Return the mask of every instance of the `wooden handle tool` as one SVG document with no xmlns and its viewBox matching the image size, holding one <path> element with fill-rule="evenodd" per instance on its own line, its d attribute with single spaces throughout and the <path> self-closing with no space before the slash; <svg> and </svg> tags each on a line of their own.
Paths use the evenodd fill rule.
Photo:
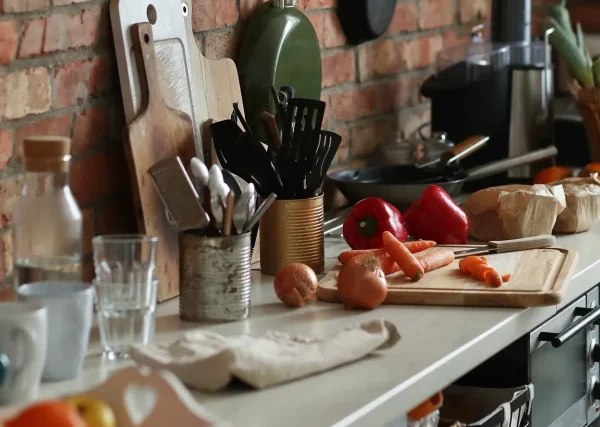
<svg viewBox="0 0 600 427">
<path fill-rule="evenodd" d="M 552 235 L 543 235 L 539 236 L 536 236 L 510 240 L 498 241 L 491 241 L 486 245 L 465 250 L 455 252 L 456 258 L 462 258 L 468 256 L 513 252 L 550 247 L 556 245 L 556 238 Z"/>
</svg>

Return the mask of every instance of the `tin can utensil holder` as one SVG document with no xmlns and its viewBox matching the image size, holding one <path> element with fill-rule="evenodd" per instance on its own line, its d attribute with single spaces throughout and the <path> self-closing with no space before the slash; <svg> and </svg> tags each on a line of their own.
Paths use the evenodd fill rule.
<svg viewBox="0 0 600 427">
<path fill-rule="evenodd" d="M 261 219 L 260 224 L 260 260 L 261 270 L 264 274 L 275 275 L 285 265 L 293 263 L 302 263 L 311 267 L 317 273 L 324 272 L 324 218 L 323 195 L 308 199 L 276 200 Z"/>
<path fill-rule="evenodd" d="M 234 236 L 220 237 L 208 237 L 195 234 L 191 232 L 180 233 L 180 317 L 184 320 L 196 322 L 201 321 L 234 321 L 246 319 L 250 312 L 251 286 L 251 233 Z"/>
</svg>

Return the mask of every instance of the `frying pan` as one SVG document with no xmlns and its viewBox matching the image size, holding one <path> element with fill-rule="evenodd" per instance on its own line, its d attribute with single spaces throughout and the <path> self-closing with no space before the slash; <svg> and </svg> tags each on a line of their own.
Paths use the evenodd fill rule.
<svg viewBox="0 0 600 427">
<path fill-rule="evenodd" d="M 351 204 L 368 197 L 377 197 L 385 200 L 402 210 L 407 209 L 413 200 L 417 200 L 428 185 L 435 184 L 441 187 L 454 197 L 459 195 L 465 182 L 487 177 L 520 166 L 553 157 L 558 153 L 556 147 L 552 146 L 520 156 L 504 159 L 465 171 L 459 165 L 445 172 L 441 177 L 437 170 L 419 169 L 411 165 L 404 165 L 377 167 L 370 167 L 338 171 L 329 175 L 329 177 Z"/>
</svg>

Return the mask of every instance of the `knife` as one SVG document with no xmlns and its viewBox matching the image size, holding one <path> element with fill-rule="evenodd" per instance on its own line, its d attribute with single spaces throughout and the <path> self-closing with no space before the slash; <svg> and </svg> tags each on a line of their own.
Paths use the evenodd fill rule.
<svg viewBox="0 0 600 427">
<path fill-rule="evenodd" d="M 454 251 L 456 258 L 462 258 L 469 256 L 492 254 L 512 252 L 550 247 L 556 245 L 556 238 L 552 235 L 539 235 L 541 236 L 536 236 L 510 240 L 492 241 L 485 245 L 468 245 L 462 246 L 469 249 Z M 436 245 L 436 247 L 443 247 L 460 248 L 461 246 L 457 245 Z"/>
</svg>

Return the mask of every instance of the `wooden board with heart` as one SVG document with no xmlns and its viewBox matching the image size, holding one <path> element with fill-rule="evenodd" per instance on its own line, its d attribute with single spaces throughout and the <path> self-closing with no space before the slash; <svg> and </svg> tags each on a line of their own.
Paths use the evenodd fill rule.
<svg viewBox="0 0 600 427">
<path fill-rule="evenodd" d="M 568 286 L 575 269 L 578 258 L 577 252 L 562 248 L 547 248 L 499 254 L 487 255 L 488 263 L 501 274 L 511 274 L 511 280 L 498 288 L 493 288 L 488 285 L 460 272 L 458 268 L 459 259 L 447 266 L 427 273 L 420 281 L 414 283 L 401 272 L 387 276 L 388 292 L 385 304 L 484 306 L 524 307 L 555 305 L 559 303 Z M 317 293 L 319 299 L 332 302 L 341 302 L 336 283 L 341 265 L 337 265 L 320 280 Z M 435 251 L 440 249 L 433 248 L 428 251 Z"/>
</svg>

